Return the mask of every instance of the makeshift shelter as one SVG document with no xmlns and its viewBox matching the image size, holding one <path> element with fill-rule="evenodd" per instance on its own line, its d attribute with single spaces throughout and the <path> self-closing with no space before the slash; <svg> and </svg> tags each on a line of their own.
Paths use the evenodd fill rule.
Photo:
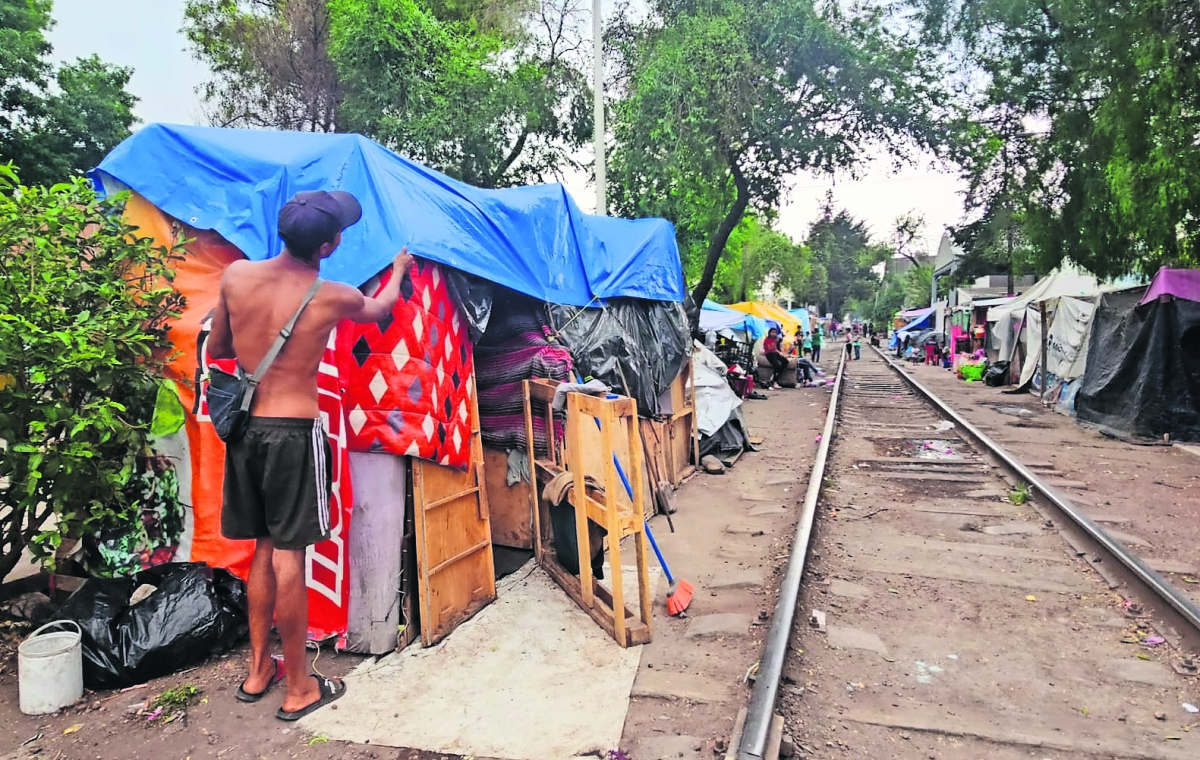
<svg viewBox="0 0 1200 760">
<path fill-rule="evenodd" d="M 786 312 L 799 322 L 801 328 L 806 332 L 811 332 L 812 328 L 810 315 L 807 309 L 793 309 Z"/>
<path fill-rule="evenodd" d="M 742 302 L 728 305 L 731 309 L 756 316 L 778 324 L 786 337 L 792 336 L 800 323 L 798 319 L 778 305 L 756 301 Z"/>
<path fill-rule="evenodd" d="M 1086 366 L 1075 400 L 1077 420 L 1121 437 L 1169 438 L 1181 441 L 1200 441 L 1200 270 L 1175 270 L 1162 268 L 1144 293 L 1128 291 L 1101 295 L 1091 331 Z"/>
<path fill-rule="evenodd" d="M 998 360 L 1010 362 L 1012 376 L 1020 378 L 1020 385 L 1030 381 L 1041 353 L 1041 304 L 1046 303 L 1051 310 L 1063 297 L 1091 298 L 1100 292 L 1100 283 L 1090 274 L 1080 270 L 1067 261 L 1061 267 L 1053 271 L 1023 294 L 1007 303 L 989 308 L 986 321 L 992 323 L 991 333 Z"/>
<path fill-rule="evenodd" d="M 346 231 L 338 251 L 322 264 L 322 276 L 371 291 L 385 283 L 392 255 L 404 245 L 419 259 L 390 318 L 377 325 L 340 325 L 332 337 L 319 376 L 321 415 L 334 452 L 333 537 L 307 552 L 311 635 L 360 638 L 362 651 L 391 651 L 398 627 L 397 590 L 375 580 L 396 581 L 402 571 L 417 586 L 423 639 L 434 642 L 494 597 L 493 540 L 481 436 L 483 391 L 476 388 L 476 341 L 494 315 L 492 284 L 522 295 L 532 303 L 582 307 L 612 299 L 643 302 L 630 313 L 669 313 L 684 298 L 683 279 L 672 227 L 665 220 L 620 220 L 582 214 L 561 185 L 492 190 L 476 189 L 407 160 L 360 136 L 149 125 L 122 143 L 90 174 L 103 192 L 134 191 L 125 213 L 144 235 L 166 245 L 187 241 L 174 284 L 188 300 L 171 333 L 178 351 L 169 371 L 185 414 L 156 443 L 175 462 L 189 519 L 175 556 L 247 573 L 252 544 L 225 540 L 219 530 L 224 447 L 208 423 L 201 376 L 207 361 L 204 343 L 222 272 L 235 259 L 268 259 L 282 250 L 274 229 L 279 207 L 298 190 L 339 189 L 353 193 L 363 205 L 362 221 Z M 569 377 L 571 356 L 550 351 L 540 334 L 531 360 L 519 368 L 518 376 Z M 375 566 L 352 563 L 350 545 L 359 545 Z M 652 386 L 685 383 L 681 374 L 646 384 Z M 507 326 L 518 341 L 529 337 L 524 325 Z M 533 486 L 523 492 L 526 527 Z M 417 562 L 403 557 L 414 545 Z"/>
</svg>

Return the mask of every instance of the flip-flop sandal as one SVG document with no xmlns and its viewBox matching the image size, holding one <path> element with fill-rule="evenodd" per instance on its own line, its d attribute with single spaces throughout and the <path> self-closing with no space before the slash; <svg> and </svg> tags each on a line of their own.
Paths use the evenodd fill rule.
<svg viewBox="0 0 1200 760">
<path fill-rule="evenodd" d="M 287 711 L 280 707 L 275 714 L 276 718 L 283 721 L 291 722 L 296 721 L 341 698 L 346 692 L 345 683 L 313 675 L 312 677 L 318 682 L 320 694 L 318 700 L 297 711 Z"/>
<path fill-rule="evenodd" d="M 247 703 L 255 703 L 259 701 L 271 690 L 275 683 L 281 680 L 285 677 L 285 670 L 281 667 L 283 663 L 283 658 L 276 656 L 272 656 L 272 660 L 275 668 L 275 672 L 265 688 L 261 691 L 256 693 L 247 692 L 244 688 L 244 681 L 238 688 L 235 693 L 236 698 L 241 701 Z"/>
</svg>

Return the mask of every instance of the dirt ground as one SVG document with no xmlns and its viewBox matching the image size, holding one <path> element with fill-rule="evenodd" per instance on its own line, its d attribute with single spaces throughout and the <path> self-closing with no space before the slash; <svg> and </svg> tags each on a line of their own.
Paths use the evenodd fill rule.
<svg viewBox="0 0 1200 760">
<path fill-rule="evenodd" d="M 1014 504 L 996 469 L 952 431 L 936 431 L 939 420 L 881 361 L 864 351 L 864 361 L 852 363 L 806 574 L 779 708 L 798 757 L 929 760 L 1099 760 L 1103 758 L 1185 760 L 1200 757 L 1200 719 L 1187 708 L 1200 703 L 1200 682 L 1178 671 L 1186 654 L 1162 639 L 1154 620 L 1142 617 L 1094 571 L 1079 560 L 1032 503 Z M 1055 418 L 1035 430 L 1006 424 L 1027 417 L 987 411 L 987 401 L 1024 406 L 1029 398 L 998 396 L 995 389 L 966 388 L 938 370 L 917 368 L 918 375 L 946 399 L 976 415 L 1013 449 L 1030 438 L 1027 457 L 1053 458 L 1055 480 L 1082 480 L 1106 490 L 1095 496 L 1097 510 L 1137 501 L 1140 481 L 1187 485 L 1195 472 L 1168 449 L 1143 449 L 1104 440 Z M 1178 494 L 1171 505 L 1139 503 L 1133 529 L 1160 536 L 1155 511 L 1195 513 L 1195 503 Z M 813 609 L 821 612 L 819 625 L 808 624 Z M 1156 538 L 1154 549 L 1173 543 Z"/>
<path fill-rule="evenodd" d="M 725 475 L 695 475 L 676 493 L 675 533 L 660 516 L 651 523 L 674 574 L 695 584 L 695 598 L 687 618 L 668 618 L 660 601 L 655 607 L 654 641 L 644 648 L 621 746 L 632 760 L 654 760 L 660 757 L 713 758 L 713 749 L 728 741 L 737 712 L 749 696 L 745 675 L 758 658 L 779 575 L 789 551 L 797 504 L 801 501 L 829 399 L 829 388 L 808 388 L 768 392 L 768 401 L 747 401 L 744 408 L 751 435 L 762 439 L 761 452 L 745 454 Z M 342 744 L 308 736 L 272 717 L 282 693 L 278 688 L 258 705 L 243 705 L 232 694 L 242 679 L 244 649 L 216 657 L 195 668 L 126 692 L 86 694 L 76 707 L 36 719 L 19 713 L 15 645 L 28 631 L 28 627 L 0 627 L 0 760 L 178 760 L 206 758 L 321 758 L 428 760 L 453 756 L 406 749 Z M 182 685 L 195 686 L 200 692 L 182 717 L 169 723 L 147 720 L 147 703 L 159 694 Z M 323 651 L 315 666 L 325 675 L 339 676 L 364 660 L 360 656 Z"/>
</svg>

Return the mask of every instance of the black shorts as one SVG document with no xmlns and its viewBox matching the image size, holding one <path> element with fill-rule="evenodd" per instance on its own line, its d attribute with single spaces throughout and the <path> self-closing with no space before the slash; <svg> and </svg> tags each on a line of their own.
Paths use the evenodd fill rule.
<svg viewBox="0 0 1200 760">
<path fill-rule="evenodd" d="M 332 468 L 329 441 L 319 419 L 252 417 L 245 435 L 241 440 L 227 445 L 221 521 L 222 536 L 236 540 L 271 538 L 278 549 L 302 549 L 328 538 L 330 529 L 330 506 Z"/>
</svg>

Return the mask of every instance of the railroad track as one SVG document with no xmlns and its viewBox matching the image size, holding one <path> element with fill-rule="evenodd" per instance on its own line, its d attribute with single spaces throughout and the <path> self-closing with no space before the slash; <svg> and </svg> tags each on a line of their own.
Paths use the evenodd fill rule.
<svg viewBox="0 0 1200 760">
<path fill-rule="evenodd" d="M 1021 464 L 879 353 L 840 366 L 831 406 L 744 726 L 735 744 L 737 760 L 775 758 L 783 732 L 790 734 L 801 758 L 1142 758 L 1149 760 L 1200 758 L 1200 717 L 1188 709 L 1200 701 L 1191 653 L 1200 650 L 1200 615 L 1193 604 L 1047 484 L 1050 466 Z M 1029 500 L 1012 497 L 1019 483 Z"/>
</svg>

